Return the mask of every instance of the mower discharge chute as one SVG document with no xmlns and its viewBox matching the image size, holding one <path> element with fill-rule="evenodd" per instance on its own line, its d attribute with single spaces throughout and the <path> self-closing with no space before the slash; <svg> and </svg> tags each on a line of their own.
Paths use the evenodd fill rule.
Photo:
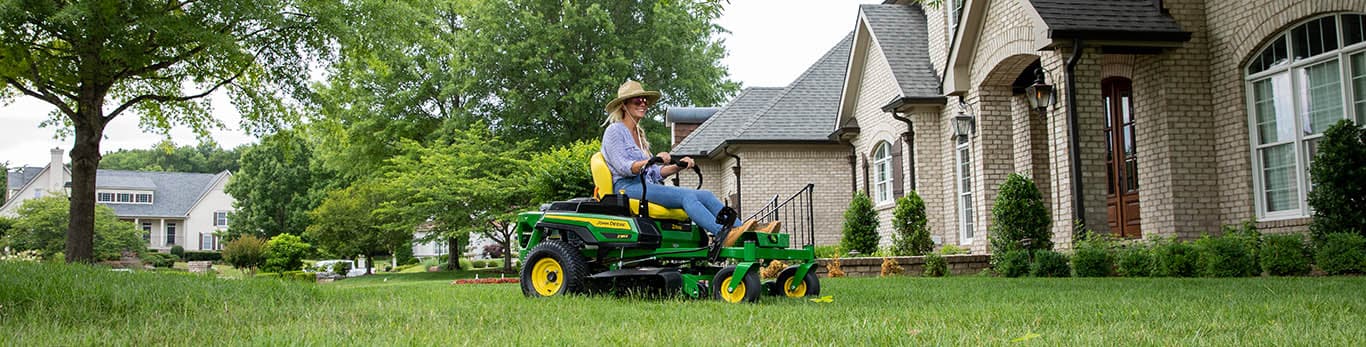
<svg viewBox="0 0 1366 347">
<path fill-rule="evenodd" d="M 796 297 L 819 295 L 821 285 L 815 274 L 814 229 L 811 223 L 811 184 L 779 205 L 777 199 L 750 218 L 786 223 L 796 234 L 776 230 L 744 231 L 732 246 L 712 243 L 705 230 L 690 221 L 683 210 L 666 208 L 648 202 L 648 185 L 643 188 L 642 199 L 628 199 L 622 191 L 612 191 L 612 177 L 600 152 L 590 160 L 595 186 L 594 197 L 547 203 L 539 211 L 519 213 L 516 226 L 522 264 L 521 285 L 524 295 L 532 298 L 581 293 L 638 291 L 647 294 L 670 295 L 682 294 L 690 298 L 712 297 L 729 302 L 757 302 L 762 294 Z M 761 267 L 779 259 L 792 265 L 780 272 L 774 282 L 762 283 L 759 272 Z M 717 220 L 724 227 L 715 240 L 722 243 L 737 215 L 728 206 Z M 664 164 L 660 158 L 655 157 L 645 165 Z M 793 236 L 801 238 L 802 246 L 793 246 Z M 701 170 L 692 167 L 698 177 L 701 188 Z"/>
</svg>

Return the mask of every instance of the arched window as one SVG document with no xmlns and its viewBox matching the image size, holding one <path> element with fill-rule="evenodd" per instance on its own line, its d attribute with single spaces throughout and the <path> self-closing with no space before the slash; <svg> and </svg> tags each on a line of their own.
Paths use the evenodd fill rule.
<svg viewBox="0 0 1366 347">
<path fill-rule="evenodd" d="M 874 202 L 879 203 L 892 200 L 892 184 L 893 177 L 891 148 L 890 144 L 885 141 L 881 141 L 875 146 L 873 155 L 874 185 Z"/>
<path fill-rule="evenodd" d="M 1310 189 L 1309 168 L 1324 130 L 1342 119 L 1356 119 L 1359 124 L 1366 115 L 1366 29 L 1363 25 L 1366 17 L 1361 14 L 1333 14 L 1310 19 L 1277 35 L 1252 59 L 1245 71 L 1253 163 L 1254 191 L 1257 215 L 1261 219 L 1299 218 L 1310 215 L 1306 201 L 1307 193 Z"/>
</svg>

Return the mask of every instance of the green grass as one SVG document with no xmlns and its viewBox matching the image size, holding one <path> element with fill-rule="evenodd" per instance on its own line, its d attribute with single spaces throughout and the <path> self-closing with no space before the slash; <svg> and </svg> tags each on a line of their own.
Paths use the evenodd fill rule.
<svg viewBox="0 0 1366 347">
<path fill-rule="evenodd" d="M 517 285 L 449 285 L 450 280 L 470 272 L 379 275 L 321 285 L 261 279 L 237 280 L 146 272 L 118 273 L 92 267 L 0 262 L 0 345 L 188 345 L 192 344 L 303 345 L 928 345 L 1354 345 L 1366 338 L 1366 277 L 1189 279 L 1157 278 L 1033 278 L 1013 279 L 982 277 L 821 279 L 825 295 L 833 295 L 833 303 L 767 297 L 758 305 L 732 305 L 711 301 L 601 297 L 566 297 L 535 300 L 523 298 Z M 1010 340 L 1033 334 L 1038 337 L 1017 344 Z"/>
</svg>

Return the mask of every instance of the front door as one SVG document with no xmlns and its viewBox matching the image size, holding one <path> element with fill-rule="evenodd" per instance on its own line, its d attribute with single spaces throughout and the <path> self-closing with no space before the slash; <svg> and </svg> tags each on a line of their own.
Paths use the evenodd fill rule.
<svg viewBox="0 0 1366 347">
<path fill-rule="evenodd" d="M 1112 235 L 1127 238 L 1141 238 L 1139 208 L 1138 173 L 1131 80 L 1120 77 L 1113 77 L 1102 80 L 1102 92 L 1106 110 L 1105 133 L 1106 137 L 1107 199 L 1108 222 Z"/>
</svg>

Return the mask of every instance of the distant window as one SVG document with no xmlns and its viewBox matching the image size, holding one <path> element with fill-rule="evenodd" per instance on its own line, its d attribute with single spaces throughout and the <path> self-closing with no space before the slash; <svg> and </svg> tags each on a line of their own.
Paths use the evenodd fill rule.
<svg viewBox="0 0 1366 347">
<path fill-rule="evenodd" d="M 142 222 L 141 225 L 141 229 L 144 231 L 143 236 L 144 241 L 150 243 L 151 237 L 152 223 L 148 222 Z"/>
<path fill-rule="evenodd" d="M 884 141 L 878 143 L 874 150 L 873 161 L 875 182 L 874 199 L 878 203 L 891 200 L 892 194 L 892 178 L 891 152 L 890 145 Z"/>
<path fill-rule="evenodd" d="M 211 234 L 201 234 L 201 241 L 200 250 L 212 250 L 216 249 L 215 244 L 216 243 L 215 236 Z"/>
<path fill-rule="evenodd" d="M 176 224 L 172 223 L 166 223 L 165 246 L 171 246 L 176 244 Z"/>
<path fill-rule="evenodd" d="M 135 202 L 140 203 L 147 203 L 149 204 L 153 202 L 153 198 L 152 194 L 148 193 L 142 193 L 140 194 L 136 194 L 135 197 Z"/>
<path fill-rule="evenodd" d="M 129 193 L 117 193 L 116 196 L 116 201 L 122 203 L 133 202 L 133 194 Z"/>
<path fill-rule="evenodd" d="M 227 226 L 228 221 L 227 216 L 227 211 L 218 211 L 214 213 L 214 226 Z"/>
<path fill-rule="evenodd" d="M 97 193 L 97 202 L 114 202 L 115 198 L 115 194 L 106 192 L 99 192 L 101 193 Z"/>
<path fill-rule="evenodd" d="M 974 236 L 974 218 L 973 195 L 971 163 L 972 158 L 969 140 L 965 137 L 960 137 L 956 149 L 956 168 L 958 192 L 959 224 L 960 244 L 970 244 Z"/>
<path fill-rule="evenodd" d="M 43 197 L 44 189 L 39 188 L 34 190 L 34 198 L 41 198 Z"/>
<path fill-rule="evenodd" d="M 946 32 L 950 42 L 956 37 L 956 30 L 960 23 L 961 16 L 965 1 L 963 0 L 951 0 L 951 5 L 947 7 L 948 11 L 948 28 Z"/>
</svg>

